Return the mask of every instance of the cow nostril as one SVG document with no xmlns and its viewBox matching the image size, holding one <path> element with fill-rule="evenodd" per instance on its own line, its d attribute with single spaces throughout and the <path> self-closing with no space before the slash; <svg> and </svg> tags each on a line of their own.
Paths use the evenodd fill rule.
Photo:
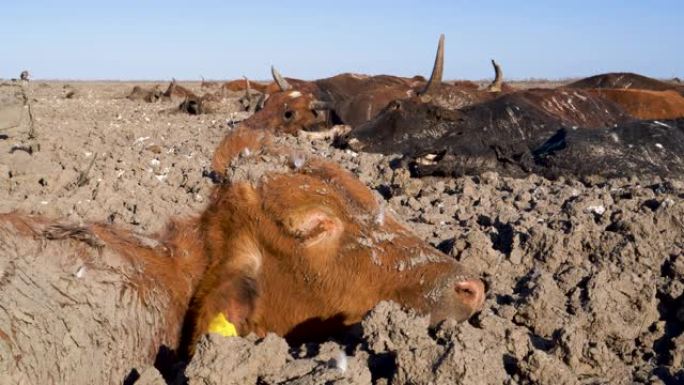
<svg viewBox="0 0 684 385">
<path fill-rule="evenodd" d="M 467 280 L 456 283 L 455 290 L 457 298 L 464 304 L 471 308 L 473 312 L 480 310 L 484 302 L 485 296 L 485 287 L 481 280 L 474 279 Z"/>
</svg>

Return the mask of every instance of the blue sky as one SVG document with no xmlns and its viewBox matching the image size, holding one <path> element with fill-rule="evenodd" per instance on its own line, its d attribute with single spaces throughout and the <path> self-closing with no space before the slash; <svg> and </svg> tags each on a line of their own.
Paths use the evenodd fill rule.
<svg viewBox="0 0 684 385">
<path fill-rule="evenodd" d="M 631 71 L 657 77 L 684 76 L 684 0 L 506 1 L 406 1 L 402 0 L 274 1 L 192 1 L 122 0 L 117 2 L 4 0 L 0 7 L 0 78 L 15 77 L 24 68 L 29 69 L 35 78 L 54 79 L 162 79 L 235 78 L 246 75 L 254 79 L 268 79 L 270 65 L 275 64 L 285 76 L 313 79 L 344 72 L 429 76 L 439 33 L 446 33 L 445 79 L 478 79 L 492 76 L 489 58 L 495 58 L 501 63 L 508 78 L 556 78 L 582 76 L 611 71 Z"/>
</svg>

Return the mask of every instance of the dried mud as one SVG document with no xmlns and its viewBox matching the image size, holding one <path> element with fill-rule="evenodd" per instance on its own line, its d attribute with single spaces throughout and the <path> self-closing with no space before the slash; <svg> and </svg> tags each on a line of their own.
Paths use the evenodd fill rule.
<svg viewBox="0 0 684 385">
<path fill-rule="evenodd" d="M 446 322 L 430 329 L 426 318 L 391 303 L 380 303 L 357 328 L 328 342 L 291 346 L 274 334 L 262 339 L 209 336 L 201 341 L 194 359 L 174 378 L 165 378 L 153 367 L 136 368 L 128 383 L 248 384 L 573 384 L 684 383 L 684 183 L 681 176 L 665 179 L 614 179 L 591 185 L 574 180 L 549 180 L 535 176 L 515 180 L 490 173 L 477 177 L 412 179 L 407 171 L 394 168 L 397 157 L 356 153 L 333 149 L 326 143 L 294 138 L 277 139 L 305 154 L 316 154 L 339 162 L 377 192 L 379 199 L 426 241 L 481 273 L 488 289 L 485 309 L 467 323 Z M 213 184 L 204 176 L 213 150 L 239 114 L 187 115 L 169 112 L 175 105 L 132 102 L 123 98 L 133 85 L 122 83 L 75 83 L 69 87 L 53 82 L 32 84 L 31 98 L 37 138 L 30 142 L 20 128 L 0 133 L 0 212 L 18 211 L 82 221 L 107 222 L 145 233 L 160 231 L 169 217 L 197 212 L 202 209 Z M 260 172 L 248 164 L 237 163 L 236 170 Z"/>
</svg>

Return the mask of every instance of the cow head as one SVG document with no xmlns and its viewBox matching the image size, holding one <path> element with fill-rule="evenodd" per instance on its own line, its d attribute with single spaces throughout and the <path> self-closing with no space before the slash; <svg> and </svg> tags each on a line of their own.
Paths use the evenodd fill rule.
<svg viewBox="0 0 684 385">
<path fill-rule="evenodd" d="M 272 73 L 276 84 L 281 91 L 266 95 L 258 102 L 256 107 L 257 113 L 244 121 L 242 125 L 260 129 L 268 129 L 278 133 L 297 134 L 304 132 L 319 132 L 328 130 L 335 122 L 331 118 L 333 117 L 329 104 L 319 100 L 315 97 L 311 88 L 305 86 L 300 89 L 295 89 L 280 75 L 276 69 L 272 67 Z"/>
<path fill-rule="evenodd" d="M 293 154 L 264 140 L 268 133 L 258 130 L 239 129 L 229 137 L 235 140 L 231 165 L 226 184 L 218 189 L 202 220 L 210 266 L 206 281 L 200 284 L 195 305 L 198 330 L 203 331 L 211 318 L 222 311 L 241 333 L 273 331 L 297 341 L 317 338 L 359 321 L 380 300 L 392 300 L 431 315 L 434 323 L 448 317 L 463 321 L 481 308 L 484 298 L 484 284 L 462 265 L 419 239 L 378 202 L 370 190 L 347 171 L 330 162 Z"/>
</svg>

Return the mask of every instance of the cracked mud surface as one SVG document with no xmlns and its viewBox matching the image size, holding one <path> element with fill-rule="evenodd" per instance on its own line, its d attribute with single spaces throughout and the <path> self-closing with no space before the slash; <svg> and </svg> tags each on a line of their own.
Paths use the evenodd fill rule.
<svg viewBox="0 0 684 385">
<path fill-rule="evenodd" d="M 430 330 L 426 319 L 389 303 L 380 303 L 359 326 L 337 341 L 291 347 L 274 334 L 263 339 L 206 337 L 184 372 L 190 384 L 260 383 L 267 384 L 346 384 L 367 383 L 390 384 L 509 384 L 684 383 L 684 182 L 680 179 L 615 179 L 590 186 L 574 180 L 551 181 L 534 176 L 523 179 L 503 178 L 491 172 L 478 177 L 412 179 L 405 170 L 393 169 L 393 157 L 333 150 L 327 143 L 288 138 L 279 139 L 303 153 L 315 153 L 335 160 L 360 177 L 396 215 L 425 240 L 481 273 L 488 289 L 485 309 L 465 324 L 446 322 Z M 73 83 L 71 88 L 54 82 L 32 84 L 33 111 L 38 138 L 30 143 L 20 129 L 0 133 L 0 150 L 0 212 L 20 211 L 79 221 L 107 222 L 145 233 L 160 231 L 169 217 L 197 212 L 203 208 L 213 184 L 202 173 L 207 170 L 213 149 L 227 131 L 231 117 L 224 114 L 192 116 L 167 112 L 174 104 L 145 104 L 122 99 L 133 84 L 111 83 Z M 165 384 L 155 368 L 136 368 L 140 376 L 136 383 Z M 24 148 L 39 142 L 41 150 L 30 153 Z M 66 90 L 76 92 L 66 99 Z"/>
</svg>

